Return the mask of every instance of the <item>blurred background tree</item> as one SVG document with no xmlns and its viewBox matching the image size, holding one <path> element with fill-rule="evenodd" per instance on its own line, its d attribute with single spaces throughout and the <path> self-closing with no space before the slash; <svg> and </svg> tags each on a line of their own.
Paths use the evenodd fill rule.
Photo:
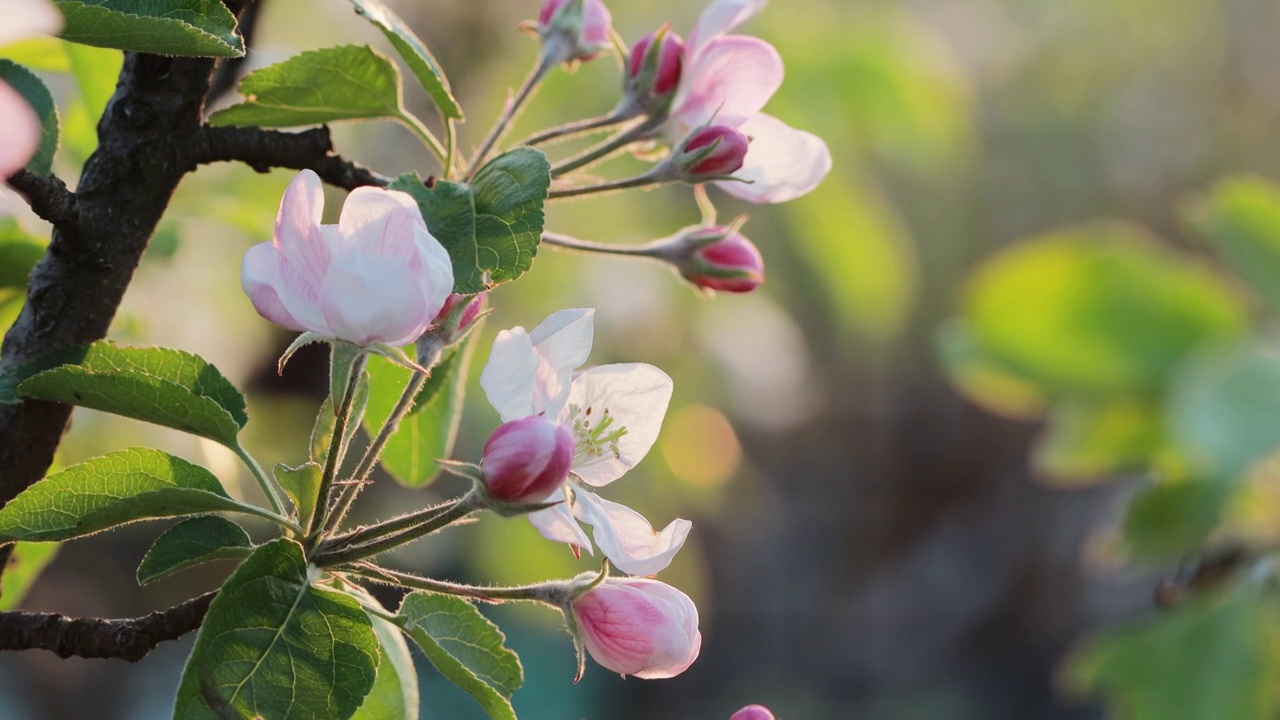
<svg viewBox="0 0 1280 720">
<path fill-rule="evenodd" d="M 722 216 L 751 212 L 746 231 L 765 253 L 770 281 L 754 295 L 698 299 L 659 266 L 541 251 L 537 274 L 500 291 L 474 363 L 483 363 L 493 332 L 572 305 L 598 307 L 597 362 L 625 359 L 655 363 L 676 379 L 676 396 L 657 450 L 615 496 L 662 524 L 681 511 L 696 525 L 690 544 L 664 578 L 690 592 L 703 612 L 704 654 L 688 673 L 663 683 L 624 682 L 595 667 L 573 687 L 571 653 L 553 614 L 520 608 L 494 610 L 526 664 L 528 684 L 514 699 L 522 718 L 718 718 L 749 701 L 769 704 L 781 718 L 1095 718 L 1101 711 L 1057 692 L 1054 673 L 1080 636 L 1150 608 L 1156 573 L 1119 571 L 1107 551 L 1119 508 L 1136 483 L 1063 490 L 1036 482 L 1028 463 L 1037 426 L 997 418 L 962 399 L 943 375 L 935 346 L 937 327 L 959 311 L 967 276 L 976 263 L 1018 239 L 1105 216 L 1138 223 L 1192 252 L 1199 252 L 1174 207 L 1227 171 L 1279 176 L 1280 7 L 1269 0 L 1083 0 L 1066 4 L 1012 0 L 795 0 L 771 5 L 747 29 L 779 47 L 789 74 L 769 111 L 828 140 L 836 167 L 820 190 L 787 205 L 754 208 L 717 195 Z M 113 337 L 198 352 L 249 389 L 257 447 L 301 448 L 325 385 L 323 356 L 301 352 L 281 379 L 273 366 L 288 337 L 258 319 L 235 283 L 242 251 L 269 236 L 276 202 L 290 175 L 219 166 L 186 179 L 124 303 Z M 165 717 L 186 649 L 172 643 L 132 666 L 29 653 L 0 657 L 0 717 Z M 499 109 L 490 87 L 517 84 L 536 55 L 536 43 L 519 38 L 514 20 L 536 14 L 536 4 L 503 0 L 393 2 L 433 49 L 470 115 L 463 142 L 473 144 Z M 128 579 L 154 532 L 125 530 L 65 546 L 24 605 L 78 615 L 133 616 L 217 586 L 217 565 L 137 590 Z M 516 583 L 591 567 L 514 521 L 454 532 L 429 555 L 406 550 L 398 561 L 440 575 Z M 254 68 L 327 43 L 385 41 L 340 2 L 266 0 L 256 31 Z M 698 211 L 682 190 L 611 196 L 592 214 L 551 209 L 548 228 L 603 242 L 641 242 L 693 223 Z M 46 43 L 22 52 L 45 52 L 45 74 L 69 103 L 65 171 L 92 149 L 92 118 L 109 93 L 120 54 Z M 229 481 L 239 470 L 218 448 L 139 424 L 111 422 L 82 409 L 61 452 L 64 464 L 131 444 L 151 444 L 207 463 Z M 607 59 L 552 76 L 511 136 L 608 110 L 618 96 L 618 71 Z M 388 123 L 382 135 L 335 126 L 335 146 L 390 174 L 431 166 L 408 132 Z M 663 0 L 611 4 L 616 26 L 630 42 L 668 21 L 686 34 L 701 6 Z M 425 718 L 469 718 L 478 712 L 423 668 Z M 456 455 L 474 457 L 497 416 L 473 391 Z M 373 504 L 385 516 L 410 503 L 410 492 L 383 481 Z"/>
</svg>

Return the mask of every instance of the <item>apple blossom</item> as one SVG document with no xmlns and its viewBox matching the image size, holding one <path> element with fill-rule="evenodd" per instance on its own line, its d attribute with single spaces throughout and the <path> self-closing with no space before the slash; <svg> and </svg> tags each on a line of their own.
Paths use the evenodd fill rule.
<svg viewBox="0 0 1280 720">
<path fill-rule="evenodd" d="M 775 720 L 775 717 L 770 710 L 761 705 L 754 704 L 742 708 L 732 715 L 728 720 Z"/>
<path fill-rule="evenodd" d="M 572 616 L 586 649 L 597 663 L 618 673 L 648 679 L 671 678 L 685 671 L 698 656 L 701 644 L 697 609 L 690 598 L 678 589 L 656 580 L 641 578 L 609 578 L 576 598 L 571 605 Z"/>
<path fill-rule="evenodd" d="M 719 237 L 708 242 L 697 243 L 697 248 L 678 263 L 677 267 L 685 278 L 700 288 L 727 292 L 742 293 L 753 291 L 764 282 L 764 263 L 760 252 L 750 240 L 731 228 L 714 227 L 703 230 L 704 237 Z"/>
<path fill-rule="evenodd" d="M 305 169 L 292 180 L 281 202 L 272 241 L 251 247 L 244 257 L 241 284 L 260 315 L 281 326 L 363 346 L 379 343 L 398 347 L 416 340 L 438 315 L 453 287 L 452 265 L 448 253 L 429 232 L 415 202 L 408 194 L 372 187 L 356 188 L 347 198 L 337 225 L 320 225 L 324 194 L 317 174 Z"/>
<path fill-rule="evenodd" d="M 569 482 L 545 501 L 568 500 L 551 508 L 532 513 L 527 516 L 545 538 L 592 550 L 590 541 L 578 523 L 578 519 L 592 526 L 595 544 L 622 572 L 648 576 L 665 568 L 683 544 L 692 524 L 678 518 L 656 533 L 645 518 L 629 508 L 600 498 L 587 488 L 607 486 L 641 461 L 655 442 L 672 393 L 672 381 L 664 372 L 648 364 L 611 364 L 574 372 L 588 357 L 592 343 L 594 309 L 575 309 L 555 312 L 530 333 L 519 327 L 499 332 L 479 383 L 504 422 L 541 414 L 569 428 L 577 443 Z"/>
<path fill-rule="evenodd" d="M 540 10 L 536 29 L 553 64 L 568 62 L 585 62 L 594 58 L 610 46 L 612 28 L 610 13 L 601 0 L 547 0 Z"/>
<path fill-rule="evenodd" d="M 696 183 L 713 177 L 729 175 L 740 169 L 749 150 L 749 139 L 737 130 L 721 125 L 712 125 L 695 131 L 683 142 L 678 153 L 674 157 L 683 179 L 687 182 Z"/>
<path fill-rule="evenodd" d="M 490 497 L 506 503 L 525 504 L 538 502 L 558 491 L 568 476 L 575 449 L 574 437 L 566 427 L 539 415 L 504 423 L 491 434 L 484 448 L 482 464 L 484 481 Z"/>
<path fill-rule="evenodd" d="M 42 130 L 39 117 L 19 92 L 5 82 L 0 81 L 0 178 L 8 177 L 25 166 L 35 154 L 41 140 Z M 35 36 L 58 33 L 62 25 L 62 16 L 53 4 L 45 0 L 8 0 L 0 11 L 0 45 Z"/>
<path fill-rule="evenodd" d="M 714 0 L 703 12 L 685 46 L 682 75 L 663 131 L 673 144 L 681 142 L 695 129 L 713 123 L 734 128 L 753 140 L 742 167 L 733 176 L 746 182 L 725 181 L 719 184 L 726 192 L 754 203 L 775 203 L 794 199 L 814 189 L 831 169 L 831 155 L 825 143 L 815 135 L 794 128 L 760 111 L 781 84 L 784 72 L 782 59 L 772 46 L 757 38 L 727 33 L 762 9 L 766 0 Z"/>
</svg>

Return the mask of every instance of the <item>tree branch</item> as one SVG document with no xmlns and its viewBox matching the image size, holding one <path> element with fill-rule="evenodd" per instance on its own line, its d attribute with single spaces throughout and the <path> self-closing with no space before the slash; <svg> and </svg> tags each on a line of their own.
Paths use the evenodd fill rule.
<svg viewBox="0 0 1280 720">
<path fill-rule="evenodd" d="M 349 190 L 362 186 L 386 186 L 390 179 L 332 153 L 332 144 L 328 127 L 322 127 L 298 133 L 286 133 L 254 127 L 214 127 L 206 125 L 201 128 L 198 141 L 193 149 L 193 161 L 198 164 L 226 161 L 241 161 L 259 172 L 266 172 L 273 167 L 314 170 L 325 183 Z"/>
<path fill-rule="evenodd" d="M 37 216 L 66 231 L 74 231 L 79 221 L 79 209 L 75 195 L 68 189 L 63 181 L 52 175 L 46 177 L 24 170 L 20 170 L 6 181 L 9 186 L 23 196 Z"/>
<path fill-rule="evenodd" d="M 48 650 L 63 658 L 75 656 L 85 658 L 118 658 L 136 663 L 162 642 L 176 639 L 199 627 L 217 591 L 212 591 L 166 610 L 154 612 L 140 618 L 124 619 L 73 618 L 54 613 L 0 612 L 0 651 L 39 649 Z"/>
</svg>

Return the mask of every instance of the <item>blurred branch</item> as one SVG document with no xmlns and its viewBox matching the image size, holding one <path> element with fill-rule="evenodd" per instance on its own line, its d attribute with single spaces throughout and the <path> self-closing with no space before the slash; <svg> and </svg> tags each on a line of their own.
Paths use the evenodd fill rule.
<svg viewBox="0 0 1280 720">
<path fill-rule="evenodd" d="M 73 618 L 55 613 L 0 612 L 0 651 L 39 649 L 48 650 L 61 657 L 117 658 L 136 663 L 162 642 L 176 639 L 199 627 L 217 591 L 212 591 L 166 610 L 154 612 L 140 618 L 124 619 Z"/>
<path fill-rule="evenodd" d="M 266 0 L 258 0 L 247 7 L 240 16 L 237 27 L 242 37 L 246 51 L 244 55 L 221 60 L 217 64 L 206 95 L 206 105 L 212 105 L 236 87 L 240 76 L 240 72 L 249 58 L 251 52 L 258 19 Z"/>
<path fill-rule="evenodd" d="M 68 189 L 63 181 L 52 175 L 46 177 L 24 170 L 20 170 L 6 181 L 9 186 L 23 196 L 36 215 L 67 232 L 73 231 L 79 221 L 79 211 L 75 195 Z"/>
<path fill-rule="evenodd" d="M 298 133 L 286 133 L 254 127 L 215 127 L 206 125 L 201 127 L 192 160 L 197 164 L 226 161 L 243 162 L 259 172 L 268 172 L 271 168 L 312 169 L 326 183 L 349 190 L 362 186 L 386 186 L 390 179 L 333 153 L 330 134 L 327 126 Z"/>
</svg>

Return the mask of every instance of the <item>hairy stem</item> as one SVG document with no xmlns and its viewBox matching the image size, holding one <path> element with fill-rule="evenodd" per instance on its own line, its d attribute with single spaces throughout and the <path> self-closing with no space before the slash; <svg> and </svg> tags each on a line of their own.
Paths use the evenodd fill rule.
<svg viewBox="0 0 1280 720">
<path fill-rule="evenodd" d="M 621 246 L 583 240 L 559 233 L 544 231 L 541 240 L 542 244 L 556 248 L 585 253 L 602 254 L 654 259 L 662 259 L 660 248 L 667 243 L 667 239 L 641 245 L 629 246 Z"/>
<path fill-rule="evenodd" d="M 326 524 L 331 501 L 330 497 L 338 469 L 345 456 L 347 447 L 347 426 L 350 422 L 358 385 L 362 378 L 367 361 L 367 355 L 361 352 L 351 363 L 341 400 L 335 409 L 336 417 L 333 436 L 322 473 L 315 511 L 309 530 L 310 539 L 315 540 Z"/>
<path fill-rule="evenodd" d="M 484 163 L 489 153 L 507 131 L 512 121 L 550 69 L 554 66 L 550 57 L 544 53 L 511 100 L 506 105 L 502 114 L 493 126 L 474 154 L 464 177 L 470 180 Z"/>
<path fill-rule="evenodd" d="M 438 506 L 391 521 L 366 528 L 353 534 L 330 550 L 323 551 L 316 556 L 315 563 L 323 567 L 346 563 L 376 555 L 433 533 L 485 507 L 485 500 L 475 489 L 444 507 Z"/>
<path fill-rule="evenodd" d="M 604 142 L 585 151 L 580 154 L 553 167 L 551 172 L 552 178 L 558 178 L 597 162 L 634 143 L 649 138 L 661 122 L 651 119 L 645 119 L 637 124 L 623 130 Z"/>
<path fill-rule="evenodd" d="M 476 599 L 491 602 L 501 602 L 506 600 L 541 602 L 558 608 L 567 603 L 571 593 L 570 584 L 562 581 L 520 586 L 497 586 L 493 587 L 475 586 L 428 578 L 413 574 L 388 569 L 364 563 L 335 568 L 341 572 L 345 572 L 385 584 L 412 588 Z"/>
<path fill-rule="evenodd" d="M 567 139 L 577 135 L 610 127 L 628 121 L 631 116 L 614 112 L 603 116 L 583 120 L 551 128 L 531 136 L 520 144 L 528 146 L 535 146 L 543 143 Z"/>
<path fill-rule="evenodd" d="M 565 188 L 553 188 L 549 191 L 548 200 L 565 199 L 653 185 L 663 182 L 650 172 L 646 174 L 626 179 L 608 182 L 595 185 Z"/>
</svg>

